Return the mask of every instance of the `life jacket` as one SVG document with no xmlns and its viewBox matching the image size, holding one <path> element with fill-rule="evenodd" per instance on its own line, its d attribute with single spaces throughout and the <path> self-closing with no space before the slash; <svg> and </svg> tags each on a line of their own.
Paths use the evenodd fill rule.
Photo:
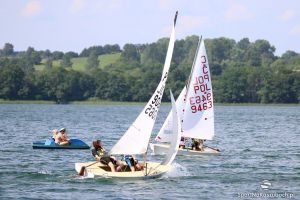
<svg viewBox="0 0 300 200">
<path fill-rule="evenodd" d="M 100 157 L 106 156 L 109 154 L 104 150 L 106 149 L 100 148 L 97 150 L 97 155 Z"/>
<path fill-rule="evenodd" d="M 110 156 L 107 154 L 109 153 L 104 150 L 106 149 L 98 148 L 100 149 L 95 150 L 97 149 L 92 149 L 92 153 L 95 158 L 96 155 L 100 157 Z"/>
<path fill-rule="evenodd" d="M 124 155 L 124 160 L 130 159 L 133 158 L 131 155 Z"/>
</svg>

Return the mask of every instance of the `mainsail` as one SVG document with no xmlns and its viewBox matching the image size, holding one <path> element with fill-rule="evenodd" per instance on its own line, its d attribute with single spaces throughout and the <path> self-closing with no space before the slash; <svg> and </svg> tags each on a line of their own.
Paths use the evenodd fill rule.
<svg viewBox="0 0 300 200">
<path fill-rule="evenodd" d="M 121 138 L 113 147 L 110 152 L 112 154 L 142 154 L 146 153 L 149 141 L 151 134 L 161 102 L 165 87 L 168 76 L 170 66 L 174 47 L 175 39 L 175 28 L 177 16 L 178 12 L 176 12 L 173 25 L 165 61 L 162 76 L 159 84 L 154 93 L 142 111 L 133 123 L 126 132 Z"/>
<path fill-rule="evenodd" d="M 185 137 L 211 140 L 214 135 L 214 119 L 213 98 L 211 78 L 207 56 L 205 48 L 204 42 L 205 41 L 201 40 L 198 45 L 197 51 L 190 76 L 190 79 L 187 87 L 184 87 L 177 100 L 176 105 L 181 112 L 180 114 L 180 120 L 182 120 L 182 136 Z M 165 142 L 170 142 L 171 134 L 172 120 L 172 112 L 171 110 L 161 129 L 155 139 L 156 141 Z"/>
</svg>

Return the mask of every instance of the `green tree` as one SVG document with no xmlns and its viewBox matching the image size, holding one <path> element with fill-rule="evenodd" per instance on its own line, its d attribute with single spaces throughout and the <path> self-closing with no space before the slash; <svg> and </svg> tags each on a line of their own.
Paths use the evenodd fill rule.
<svg viewBox="0 0 300 200">
<path fill-rule="evenodd" d="M 278 71 L 275 73 L 270 73 L 265 75 L 264 85 L 259 91 L 260 96 L 262 104 L 263 103 L 299 103 L 300 89 L 300 84 L 299 77 L 300 79 L 300 74 L 299 72 L 295 72 L 291 70 L 280 70 L 282 71 Z"/>
<path fill-rule="evenodd" d="M 100 69 L 95 69 L 90 72 L 92 72 L 91 75 L 95 83 L 95 96 L 101 99 L 106 99 L 106 95 L 108 88 L 108 72 L 105 71 Z"/>
<path fill-rule="evenodd" d="M 92 51 L 89 56 L 87 60 L 86 69 L 91 70 L 89 69 L 94 69 L 99 67 L 99 62 L 98 57 L 95 51 Z"/>
<path fill-rule="evenodd" d="M 252 91 L 249 91 L 249 84 L 248 77 L 249 73 L 247 69 L 248 68 L 242 67 L 244 68 L 238 67 L 231 67 L 227 69 L 226 70 L 221 77 L 217 79 L 216 84 L 215 82 L 213 83 L 214 89 L 215 99 L 217 102 L 236 103 L 245 103 L 250 102 L 251 96 Z"/>
<path fill-rule="evenodd" d="M 2 52 L 3 56 L 12 56 L 14 52 L 14 48 L 12 44 L 9 43 L 5 43 L 5 44 L 1 52 Z"/>
<path fill-rule="evenodd" d="M 53 59 L 52 58 L 48 58 L 45 63 L 45 68 L 47 69 L 51 69 L 53 66 Z"/>
<path fill-rule="evenodd" d="M 112 53 L 116 53 L 121 52 L 120 46 L 118 44 L 110 45 L 109 46 L 108 44 L 104 46 L 103 49 L 103 53 L 105 54 Z"/>
<path fill-rule="evenodd" d="M 299 55 L 299 54 L 294 51 L 289 50 L 287 51 L 283 54 L 282 54 L 281 58 L 285 60 L 291 59 Z"/>
<path fill-rule="evenodd" d="M 60 64 L 61 67 L 64 68 L 72 68 L 72 64 L 71 59 L 68 55 L 64 55 Z"/>
<path fill-rule="evenodd" d="M 65 53 L 65 55 L 71 58 L 77 58 L 78 57 L 78 53 L 72 51 L 68 51 L 70 52 Z"/>
<path fill-rule="evenodd" d="M 163 39 L 159 39 L 156 43 L 151 43 L 151 44 L 146 46 L 144 50 L 143 55 L 142 63 L 143 65 L 146 63 L 153 62 L 157 61 L 161 63 L 164 63 L 168 46 L 169 40 L 168 38 L 161 38 Z"/>
<path fill-rule="evenodd" d="M 28 61 L 29 62 L 34 65 L 35 64 L 40 64 L 41 60 L 41 56 L 39 52 L 35 51 L 33 47 L 28 47 L 27 52 L 26 50 L 25 56 Z"/>
<path fill-rule="evenodd" d="M 249 49 L 251 44 L 248 38 L 244 38 L 237 42 L 235 46 L 231 51 L 231 58 L 234 62 L 241 63 L 246 63 L 248 59 L 247 57 L 247 53 Z"/>
<path fill-rule="evenodd" d="M 125 60 L 134 60 L 140 62 L 140 55 L 136 46 L 132 44 L 125 44 L 123 48 L 123 51 L 121 55 Z"/>
<path fill-rule="evenodd" d="M 46 51 L 42 52 L 42 57 L 47 59 L 51 57 L 52 57 L 52 55 L 51 51 L 47 49 Z"/>
<path fill-rule="evenodd" d="M 54 60 L 62 59 L 64 55 L 64 53 L 60 51 L 54 51 L 52 54 Z"/>
<path fill-rule="evenodd" d="M 0 98 L 9 99 L 20 99 L 19 92 L 23 88 L 24 84 L 24 80 L 25 74 L 21 68 L 15 61 L 9 61 L 9 63 L 5 66 L 1 68 L 0 73 Z"/>
<path fill-rule="evenodd" d="M 129 92 L 128 94 L 129 88 L 129 86 L 126 81 L 124 76 L 123 76 L 119 74 L 117 75 L 113 74 L 109 74 L 108 77 L 108 83 L 107 81 L 108 86 L 105 94 L 104 95 L 105 99 L 107 99 L 115 101 L 129 101 L 131 98 Z"/>
</svg>

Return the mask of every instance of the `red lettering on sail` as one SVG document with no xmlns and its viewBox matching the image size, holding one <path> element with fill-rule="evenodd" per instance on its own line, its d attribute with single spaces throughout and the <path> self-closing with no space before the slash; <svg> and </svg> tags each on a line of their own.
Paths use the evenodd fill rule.
<svg viewBox="0 0 300 200">
<path fill-rule="evenodd" d="M 194 91 L 195 95 L 197 92 L 201 92 L 210 91 L 211 90 L 208 86 L 207 84 L 203 84 L 195 86 L 194 87 Z"/>
<path fill-rule="evenodd" d="M 207 74 L 205 74 L 204 77 L 205 80 L 209 81 L 209 75 Z"/>
<path fill-rule="evenodd" d="M 201 56 L 201 63 L 206 63 L 207 62 L 206 57 L 207 56 Z"/>
<path fill-rule="evenodd" d="M 208 74 L 208 68 L 206 64 L 203 64 L 202 70 L 203 72 L 203 74 Z"/>
<path fill-rule="evenodd" d="M 190 105 L 194 105 L 195 104 L 194 101 L 194 97 L 190 97 L 189 101 L 190 99 Z"/>
<path fill-rule="evenodd" d="M 198 85 L 197 85 L 195 86 L 194 87 L 194 93 L 196 94 L 199 89 L 200 89 Z"/>
<path fill-rule="evenodd" d="M 210 97 L 212 97 L 210 92 L 206 93 L 208 94 L 204 94 L 198 95 L 194 97 L 190 97 L 189 100 L 190 106 L 192 113 L 195 113 L 204 111 L 209 109 L 213 107 L 212 98 Z"/>
</svg>

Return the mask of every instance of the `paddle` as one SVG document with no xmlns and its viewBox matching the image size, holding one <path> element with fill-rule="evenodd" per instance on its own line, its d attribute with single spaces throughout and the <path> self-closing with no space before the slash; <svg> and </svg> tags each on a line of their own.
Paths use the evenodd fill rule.
<svg viewBox="0 0 300 200">
<path fill-rule="evenodd" d="M 86 168 L 91 166 L 99 162 L 97 161 L 95 162 L 94 162 L 86 166 L 83 166 L 79 172 L 78 174 L 79 176 L 83 176 L 84 174 L 84 172 Z"/>
</svg>

